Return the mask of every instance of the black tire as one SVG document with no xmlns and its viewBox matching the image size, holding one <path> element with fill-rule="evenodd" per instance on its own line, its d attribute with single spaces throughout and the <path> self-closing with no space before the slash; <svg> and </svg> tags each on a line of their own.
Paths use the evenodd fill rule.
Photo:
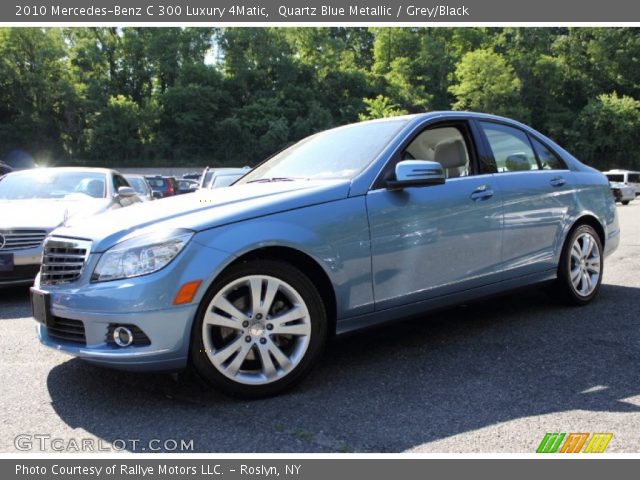
<svg viewBox="0 0 640 480">
<path fill-rule="evenodd" d="M 558 288 L 559 298 L 564 302 L 570 305 L 581 306 L 586 305 L 592 301 L 599 291 L 602 280 L 604 269 L 603 258 L 604 260 L 602 244 L 600 237 L 592 226 L 584 224 L 575 228 L 566 239 L 562 252 L 558 269 L 558 278 L 556 284 Z M 574 244 L 578 238 L 585 234 L 589 235 L 593 240 L 598 251 L 599 257 L 599 275 L 595 286 L 589 294 L 583 295 L 578 292 L 571 279 L 571 269 L 572 265 L 571 252 Z"/>
<path fill-rule="evenodd" d="M 614 197 L 614 201 L 616 202 L 620 202 L 621 200 L 621 194 L 620 190 L 613 190 L 612 192 Z"/>
<path fill-rule="evenodd" d="M 630 201 L 626 200 L 627 201 L 621 201 L 622 205 L 628 205 Z"/>
<path fill-rule="evenodd" d="M 287 263 L 276 260 L 256 260 L 231 266 L 213 283 L 204 296 L 197 313 L 191 335 L 190 354 L 190 361 L 197 374 L 213 387 L 231 396 L 247 399 L 252 399 L 273 396 L 290 388 L 303 379 L 313 368 L 321 354 L 327 338 L 327 318 L 326 309 L 321 297 L 311 280 L 298 269 Z M 203 336 L 203 321 L 208 308 L 218 293 L 237 280 L 256 275 L 273 277 L 285 282 L 295 290 L 303 300 L 309 314 L 310 322 L 310 334 L 306 350 L 295 367 L 279 379 L 265 384 L 251 385 L 230 379 L 214 366 L 207 353 Z"/>
</svg>

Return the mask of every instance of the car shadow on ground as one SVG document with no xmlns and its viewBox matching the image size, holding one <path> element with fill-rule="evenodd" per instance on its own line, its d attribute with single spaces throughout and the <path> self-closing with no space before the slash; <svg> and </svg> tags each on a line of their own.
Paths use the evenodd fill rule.
<svg viewBox="0 0 640 480">
<path fill-rule="evenodd" d="M 19 287 L 8 287 L 0 288 L 0 320 L 13 319 L 25 315 L 30 315 L 30 309 L 25 309 L 25 304 L 28 305 L 29 299 L 29 287 L 21 286 Z"/>
<path fill-rule="evenodd" d="M 640 311 L 640 289 L 603 284 L 598 300 L 585 308 L 560 307 L 538 289 L 527 290 L 336 339 L 329 346 L 320 365 L 306 381 L 291 392 L 278 397 L 255 401 L 238 401 L 209 390 L 191 376 L 148 375 L 117 372 L 90 366 L 75 358 L 52 369 L 47 380 L 54 410 L 70 427 L 83 429 L 109 443 L 117 439 L 191 439 L 196 452 L 342 452 L 358 451 L 397 452 L 465 432 L 511 420 L 553 412 L 572 410 L 638 412 L 640 408 L 622 400 L 640 394 L 640 381 L 636 367 L 640 362 L 640 319 L 632 313 Z"/>
</svg>

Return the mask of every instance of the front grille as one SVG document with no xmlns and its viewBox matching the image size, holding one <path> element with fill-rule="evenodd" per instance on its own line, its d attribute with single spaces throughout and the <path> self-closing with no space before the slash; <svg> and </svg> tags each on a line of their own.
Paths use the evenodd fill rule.
<svg viewBox="0 0 640 480">
<path fill-rule="evenodd" d="M 88 256 L 91 242 L 82 240 L 65 239 L 57 237 L 50 237 L 45 241 L 41 269 L 41 275 L 40 280 L 41 284 L 48 285 L 73 282 L 79 278 L 82 272 L 85 263 Z"/>
<path fill-rule="evenodd" d="M 53 317 L 53 323 L 47 327 L 47 332 L 48 336 L 54 339 L 66 342 L 81 344 L 86 346 L 85 329 L 82 321 L 58 317 Z"/>
<path fill-rule="evenodd" d="M 2 229 L 0 232 L 0 250 L 7 251 L 25 249 L 37 247 L 41 245 L 47 234 L 46 230 L 36 229 Z"/>
</svg>

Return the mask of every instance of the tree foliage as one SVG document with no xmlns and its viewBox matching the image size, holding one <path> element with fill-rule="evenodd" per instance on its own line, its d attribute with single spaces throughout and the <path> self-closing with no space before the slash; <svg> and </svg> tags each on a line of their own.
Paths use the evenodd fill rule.
<svg viewBox="0 0 640 480">
<path fill-rule="evenodd" d="M 531 124 L 597 168 L 619 167 L 640 168 L 640 45 L 640 31 L 636 28 L 375 28 L 143 28 L 90 27 L 84 28 L 0 28 L 0 159 L 18 151 L 32 156 L 36 161 L 62 164 L 113 165 L 254 165 L 264 157 L 316 131 L 354 121 L 431 110 L 476 110 L 509 116 Z"/>
</svg>

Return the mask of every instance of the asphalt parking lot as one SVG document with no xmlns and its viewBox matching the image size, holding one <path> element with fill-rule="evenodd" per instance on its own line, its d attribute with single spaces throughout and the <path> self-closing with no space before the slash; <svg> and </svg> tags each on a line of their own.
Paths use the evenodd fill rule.
<svg viewBox="0 0 640 480">
<path fill-rule="evenodd" d="M 130 449 L 136 439 L 138 452 L 148 447 L 172 449 L 174 444 L 163 440 L 192 441 L 195 452 L 534 452 L 546 432 L 613 432 L 607 452 L 640 452 L 640 200 L 619 209 L 622 232 L 621 246 L 605 265 L 604 284 L 597 300 L 588 307 L 572 308 L 557 305 L 538 287 L 338 339 L 329 346 L 321 366 L 297 389 L 280 397 L 250 402 L 233 400 L 208 390 L 190 376 L 148 375 L 117 372 L 94 367 L 41 346 L 35 337 L 26 288 L 0 291 L 0 399 L 0 452 L 16 452 L 15 436 L 44 434 L 57 439 L 56 448 L 72 449 L 73 442 L 91 438 L 96 445 Z M 37 441 L 32 452 L 41 452 Z"/>
</svg>

